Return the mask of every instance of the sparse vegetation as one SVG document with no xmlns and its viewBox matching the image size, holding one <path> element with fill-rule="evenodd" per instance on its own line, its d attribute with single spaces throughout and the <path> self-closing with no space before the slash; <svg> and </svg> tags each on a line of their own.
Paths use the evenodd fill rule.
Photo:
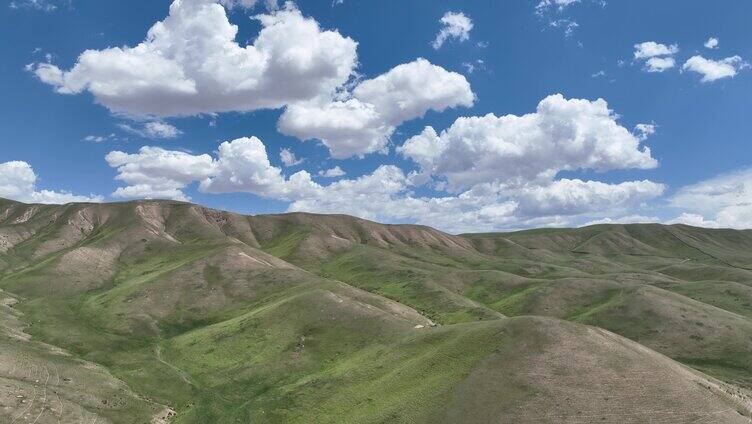
<svg viewBox="0 0 752 424">
<path fill-rule="evenodd" d="M 426 227 L 383 225 L 350 217 L 297 214 L 246 217 L 178 202 L 149 201 L 114 204 L 47 206 L 0 201 L 0 299 L 0 420 L 45 423 L 90 421 L 96 417 L 116 423 L 139 423 L 159 419 L 177 423 L 239 422 L 299 423 L 610 422 L 689 422 L 713 415 L 715 422 L 746 422 L 752 415 L 752 232 L 651 225 L 602 225 L 578 229 L 543 229 L 504 234 L 448 235 Z"/>
</svg>

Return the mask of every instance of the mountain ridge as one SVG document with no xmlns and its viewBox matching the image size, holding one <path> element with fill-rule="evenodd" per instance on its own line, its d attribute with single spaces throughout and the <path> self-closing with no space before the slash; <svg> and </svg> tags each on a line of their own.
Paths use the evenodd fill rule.
<svg viewBox="0 0 752 424">
<path fill-rule="evenodd" d="M 0 199 L 0 293 L 15 324 L 0 328 L 0 335 L 13 350 L 8 363 L 49 365 L 29 343 L 44 342 L 72 357 L 103 368 L 125 384 L 128 402 L 105 396 L 94 402 L 82 402 L 69 385 L 54 386 L 63 403 L 107 422 L 139 422 L 148 416 L 155 422 L 455 422 L 461 416 L 468 422 L 577 422 L 582 415 L 594 422 L 685 422 L 717 416 L 725 422 L 747 422 L 752 416 L 752 275 L 751 232 L 643 224 L 454 235 L 424 226 L 387 225 L 349 216 L 300 213 L 246 216 L 183 202 L 147 200 L 105 204 L 30 205 Z M 48 400 L 28 396 L 48 389 L 29 374 L 19 375 L 0 368 L 0 416 L 40 422 L 76 422 Z M 30 340 L 14 337 L 19 330 L 32 335 Z M 569 393 L 558 389 L 562 383 L 574 387 Z M 28 387 L 21 395 L 13 387 Z"/>
</svg>

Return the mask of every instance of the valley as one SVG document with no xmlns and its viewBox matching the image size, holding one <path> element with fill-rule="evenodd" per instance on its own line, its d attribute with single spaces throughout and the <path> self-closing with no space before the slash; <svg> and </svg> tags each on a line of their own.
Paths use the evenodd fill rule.
<svg viewBox="0 0 752 424">
<path fill-rule="evenodd" d="M 344 215 L 289 214 L 245 216 L 176 201 L 141 201 L 105 204 L 30 205 L 0 199 L 0 421 L 16 423 L 147 423 L 261 422 L 268 423 L 640 422 L 749 423 L 752 416 L 752 232 L 651 224 L 600 225 L 574 229 L 542 229 L 505 233 L 450 235 L 425 226 L 385 225 Z"/>
</svg>

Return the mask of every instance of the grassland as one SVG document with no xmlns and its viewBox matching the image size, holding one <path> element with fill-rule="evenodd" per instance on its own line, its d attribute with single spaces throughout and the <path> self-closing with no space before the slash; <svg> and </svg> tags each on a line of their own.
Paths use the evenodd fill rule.
<svg viewBox="0 0 752 424">
<path fill-rule="evenodd" d="M 243 216 L 184 203 L 156 201 L 114 204 L 28 205 L 0 200 L 0 359 L 0 420 L 11 422 L 79 422 L 96 418 L 103 422 L 243 423 L 630 422 L 748 422 L 752 414 L 752 232 L 652 225 L 621 225 L 452 236 L 427 227 L 384 225 L 345 216 L 301 214 Z"/>
</svg>

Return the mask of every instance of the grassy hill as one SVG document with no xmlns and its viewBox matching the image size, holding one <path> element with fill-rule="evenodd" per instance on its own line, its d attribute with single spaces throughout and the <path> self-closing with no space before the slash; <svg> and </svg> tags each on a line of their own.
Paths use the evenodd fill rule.
<svg viewBox="0 0 752 424">
<path fill-rule="evenodd" d="M 245 216 L 180 202 L 144 201 L 110 204 L 30 205 L 0 199 L 0 421 L 47 423 L 74 422 L 153 423 L 264 423 L 710 422 L 748 423 L 752 416 L 752 232 L 655 225 L 602 225 L 577 229 L 545 229 L 502 234 L 449 235 L 425 226 L 380 224 L 348 216 L 304 214 Z"/>
</svg>

